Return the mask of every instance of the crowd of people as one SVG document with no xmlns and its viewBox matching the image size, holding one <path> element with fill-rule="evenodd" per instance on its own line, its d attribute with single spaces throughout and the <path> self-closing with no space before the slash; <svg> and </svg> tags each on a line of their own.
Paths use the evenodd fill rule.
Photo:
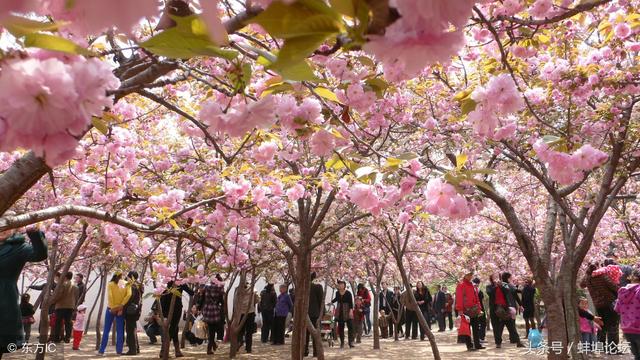
<svg viewBox="0 0 640 360">
<path fill-rule="evenodd" d="M 445 284 L 437 285 L 433 296 L 424 281 L 418 281 L 408 289 L 382 282 L 379 293 L 367 288 L 364 283 L 350 286 L 355 295 L 348 288 L 346 281 L 338 279 L 332 301 L 325 303 L 325 289 L 315 279 L 315 273 L 311 274 L 308 315 L 312 323 L 317 326 L 328 317 L 332 335 L 344 348 L 346 335 L 348 347 L 354 347 L 373 332 L 371 318 L 378 316 L 379 335 L 383 338 L 425 340 L 426 334 L 422 321 L 430 329 L 437 324 L 437 332 L 453 331 L 455 318 L 459 343 L 464 343 L 469 351 L 485 349 L 487 331 L 492 331 L 496 349 L 503 347 L 503 335 L 506 327 L 509 342 L 517 347 L 525 347 L 516 324 L 517 315 L 521 315 L 525 326 L 524 339 L 535 329 L 538 333 L 547 320 L 540 321 L 536 288 L 532 278 L 515 279 L 509 272 L 491 274 L 485 285 L 470 269 L 458 283 L 454 293 L 450 293 Z M 579 286 L 587 290 L 576 303 L 583 350 L 595 349 L 601 343 L 606 353 L 619 353 L 619 328 L 637 359 L 640 348 L 640 270 L 618 265 L 611 259 L 602 264 L 590 263 Z M 219 341 L 227 341 L 228 330 L 224 282 L 218 274 L 208 285 L 166 284 L 167 289 L 154 303 L 148 316 L 144 318 L 144 329 L 152 345 L 158 342 L 158 336 L 175 347 L 175 357 L 181 357 L 179 330 L 180 320 L 186 321 L 184 336 L 193 345 L 207 344 L 207 354 L 213 354 Z M 259 294 L 253 290 L 253 285 L 246 282 L 235 289 L 232 322 L 238 326 L 238 351 L 242 346 L 248 354 L 252 352 L 253 336 L 260 326 L 260 342 L 283 346 L 288 332 L 292 331 L 291 319 L 294 311 L 295 292 L 286 284 L 267 284 Z M 110 332 L 115 322 L 116 353 L 123 354 L 125 342 L 128 348 L 126 355 L 137 355 L 140 351 L 136 325 L 141 316 L 143 288 L 137 272 L 131 271 L 124 278 L 121 272 L 116 272 L 107 285 L 107 308 L 104 314 L 104 327 L 98 353 L 103 356 L 107 348 Z M 82 274 L 56 273 L 49 294 L 50 341 L 69 343 L 73 337 L 73 349 L 78 350 L 85 328 L 86 307 L 84 303 L 86 289 Z M 29 340 L 35 312 L 28 293 L 21 295 L 20 306 L 26 341 Z M 189 311 L 183 311 L 182 293 L 190 294 Z M 310 334 L 307 333 L 305 356 L 309 355 Z M 33 285 L 31 289 L 44 291 L 45 285 Z M 373 298 L 377 296 L 377 308 L 372 312 Z M 318 353 L 314 339 L 312 348 L 314 356 Z"/>
</svg>

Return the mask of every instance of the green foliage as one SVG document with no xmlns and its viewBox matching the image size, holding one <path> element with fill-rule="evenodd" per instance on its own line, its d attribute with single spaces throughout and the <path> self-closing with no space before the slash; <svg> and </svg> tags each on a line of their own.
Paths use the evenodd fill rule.
<svg viewBox="0 0 640 360">
<path fill-rule="evenodd" d="M 93 56 L 95 54 L 67 39 L 55 35 L 44 33 L 30 33 L 24 36 L 24 47 L 35 47 L 53 51 L 55 51 L 78 55 Z"/>
<path fill-rule="evenodd" d="M 253 22 L 259 24 L 274 37 L 286 39 L 278 54 L 276 61 L 271 63 L 269 67 L 277 72 L 287 80 L 302 81 L 318 81 L 319 79 L 314 75 L 313 70 L 305 58 L 327 40 L 331 36 L 341 32 L 343 28 L 340 16 L 335 10 L 327 6 L 322 0 L 301 0 L 289 5 L 278 1 L 274 2 L 260 14 L 251 20 Z"/>
<path fill-rule="evenodd" d="M 21 17 L 17 16 L 8 16 L 2 21 L 1 25 L 17 38 L 25 36 L 29 34 L 36 33 L 44 31 L 48 32 L 52 32 L 57 31 L 60 25 L 59 23 L 49 22 L 42 22 Z"/>
<path fill-rule="evenodd" d="M 139 45 L 157 55 L 164 56 L 169 58 L 186 59 L 198 56 L 210 56 L 223 58 L 229 60 L 235 59 L 239 54 L 233 50 L 224 50 L 217 46 L 210 38 L 204 22 L 196 15 L 184 17 L 171 17 L 176 22 L 176 26 L 165 30 Z"/>
</svg>

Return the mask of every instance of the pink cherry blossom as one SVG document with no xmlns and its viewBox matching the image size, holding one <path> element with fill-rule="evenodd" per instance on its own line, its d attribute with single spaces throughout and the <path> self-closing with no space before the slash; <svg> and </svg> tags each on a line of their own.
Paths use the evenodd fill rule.
<svg viewBox="0 0 640 360">
<path fill-rule="evenodd" d="M 615 34 L 618 38 L 623 39 L 627 38 L 630 34 L 631 33 L 631 29 L 627 23 L 623 22 L 618 24 L 617 24 L 614 29 Z"/>
<path fill-rule="evenodd" d="M 96 35 L 109 28 L 114 26 L 124 32 L 128 32 L 139 23 L 140 20 L 145 17 L 157 16 L 160 11 L 159 3 L 155 0 L 138 0 L 134 1 L 126 0 L 112 0 L 108 1 L 98 0 L 85 0 L 71 2 L 72 6 L 69 6 L 70 2 L 66 0 L 46 0 L 45 6 L 55 20 L 64 20 L 68 22 L 67 28 L 73 33 L 79 36 Z"/>
<path fill-rule="evenodd" d="M 278 145 L 274 142 L 263 142 L 254 152 L 254 158 L 259 162 L 266 163 L 272 160 L 278 150 Z"/>
<path fill-rule="evenodd" d="M 532 7 L 529 9 L 529 13 L 530 13 L 532 17 L 540 19 L 544 18 L 549 17 L 551 11 L 553 7 L 553 0 L 536 0 Z"/>
<path fill-rule="evenodd" d="M 322 156 L 327 156 L 331 155 L 335 147 L 335 136 L 330 132 L 323 129 L 313 134 L 310 141 L 310 146 L 311 150 L 315 155 Z"/>
<path fill-rule="evenodd" d="M 369 211 L 377 207 L 380 201 L 374 187 L 366 184 L 358 183 L 351 187 L 348 194 L 350 201 L 365 210 Z"/>
<path fill-rule="evenodd" d="M 286 195 L 289 200 L 289 201 L 294 202 L 304 197 L 305 192 L 305 188 L 302 184 L 298 183 L 286 191 Z"/>
</svg>

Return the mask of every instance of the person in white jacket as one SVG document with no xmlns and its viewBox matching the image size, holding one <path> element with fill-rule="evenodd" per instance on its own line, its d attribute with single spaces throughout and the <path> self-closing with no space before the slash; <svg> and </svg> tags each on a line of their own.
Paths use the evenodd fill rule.
<svg viewBox="0 0 640 360">
<path fill-rule="evenodd" d="M 77 313 L 76 318 L 73 325 L 73 345 L 72 350 L 79 350 L 80 343 L 83 335 L 85 324 L 85 319 L 86 307 L 83 303 L 77 307 Z"/>
</svg>

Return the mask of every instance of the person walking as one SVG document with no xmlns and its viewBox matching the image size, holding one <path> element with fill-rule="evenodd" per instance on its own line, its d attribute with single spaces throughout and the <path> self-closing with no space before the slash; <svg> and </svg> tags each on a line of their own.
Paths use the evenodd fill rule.
<svg viewBox="0 0 640 360">
<path fill-rule="evenodd" d="M 340 338 L 341 348 L 344 348 L 344 339 L 345 323 L 348 330 L 348 344 L 350 348 L 354 347 L 353 341 L 354 339 L 354 331 L 352 322 L 353 316 L 353 310 L 354 306 L 352 294 L 346 288 L 346 282 L 342 280 L 338 280 L 338 291 L 331 303 L 336 303 L 336 313 L 335 318 L 338 324 L 338 330 Z"/>
<path fill-rule="evenodd" d="M 310 287 L 308 315 L 314 327 L 317 327 L 320 316 L 324 314 L 324 291 L 322 285 L 316 283 L 316 273 L 312 272 L 310 276 L 312 282 Z M 307 330 L 306 338 L 305 353 L 305 357 L 309 355 L 309 350 L 308 350 L 311 334 Z M 316 342 L 314 338 L 313 343 L 313 357 L 317 356 L 316 355 Z"/>
<path fill-rule="evenodd" d="M 356 344 L 360 344 L 363 333 L 364 313 L 362 297 L 356 296 L 353 313 L 353 320 L 355 336 L 355 340 Z"/>
<path fill-rule="evenodd" d="M 277 300 L 277 296 L 274 288 L 274 284 L 267 284 L 260 294 L 260 301 L 258 305 L 258 313 L 260 313 L 262 317 L 261 338 L 261 342 L 264 343 L 271 341 L 273 342 L 273 336 L 270 337 L 270 332 L 272 335 L 272 330 L 274 318 L 274 312 L 276 305 Z"/>
<path fill-rule="evenodd" d="M 131 290 L 131 295 L 124 307 L 125 324 L 126 334 L 126 340 L 128 351 L 126 354 L 131 356 L 136 355 L 140 352 L 139 347 L 136 330 L 137 330 L 137 322 L 141 315 L 142 306 L 141 305 L 143 292 L 144 292 L 142 284 L 138 280 L 139 274 L 135 271 L 128 272 L 127 279 L 128 285 Z"/>
<path fill-rule="evenodd" d="M 185 291 L 189 296 L 194 296 L 194 292 L 190 287 L 185 284 L 178 285 L 177 286 L 173 280 L 167 283 L 166 289 L 160 297 L 160 305 L 165 321 L 169 322 L 168 329 L 168 336 L 161 336 L 162 346 L 160 355 L 162 356 L 165 346 L 168 352 L 170 347 L 170 346 L 165 345 L 166 340 L 172 342 L 174 346 L 175 357 L 182 357 L 183 355 L 180 349 L 179 329 L 179 325 L 183 309 L 182 296 Z M 171 301 L 175 297 L 173 309 L 171 313 Z"/>
<path fill-rule="evenodd" d="M 473 351 L 485 348 L 480 344 L 479 329 L 479 323 L 478 316 L 482 312 L 479 298 L 475 288 L 471 281 L 473 273 L 473 271 L 467 271 L 458 285 L 456 289 L 456 294 L 455 309 L 461 318 L 461 323 L 459 331 L 459 342 L 465 342 L 468 351 Z M 468 327 L 470 330 L 464 330 Z"/>
<path fill-rule="evenodd" d="M 434 313 L 436 314 L 436 318 L 438 323 L 438 332 L 444 332 L 446 329 L 445 317 L 446 297 L 444 290 L 444 285 L 440 285 L 436 294 L 435 299 L 433 306 Z"/>
<path fill-rule="evenodd" d="M 415 298 L 418 305 L 419 309 L 428 325 L 431 329 L 430 323 L 430 319 L 429 310 L 432 305 L 432 297 L 429 291 L 421 280 L 416 283 Z M 420 331 L 420 339 L 425 340 L 426 333 L 425 332 L 420 324 L 418 324 Z M 418 320 L 417 317 L 416 315 L 416 320 Z"/>
<path fill-rule="evenodd" d="M 405 309 L 405 340 L 408 340 L 410 338 L 413 340 L 417 339 L 418 335 L 418 322 L 417 315 L 416 311 L 419 311 L 419 308 L 414 308 L 414 306 L 411 302 L 409 292 L 413 292 L 412 286 L 410 283 L 410 287 L 403 292 L 402 297 L 402 303 Z M 415 291 L 414 296 L 415 298 Z"/>
<path fill-rule="evenodd" d="M 536 289 L 531 278 L 525 278 L 525 284 L 522 290 L 522 295 L 523 317 L 525 321 L 526 334 L 524 338 L 528 338 L 529 330 L 532 329 L 536 329 L 535 314 L 535 299 Z"/>
<path fill-rule="evenodd" d="M 393 291 L 389 290 L 388 286 L 386 282 L 381 282 L 381 290 L 378 295 L 379 299 L 378 298 L 379 303 L 378 312 L 383 309 L 387 316 L 391 316 L 391 304 L 393 300 Z M 393 336 L 393 321 L 388 321 L 388 335 L 389 337 Z"/>
<path fill-rule="evenodd" d="M 218 274 L 215 279 L 212 279 L 209 285 L 206 285 L 200 298 L 198 306 L 202 314 L 202 319 L 207 325 L 208 334 L 207 351 L 207 355 L 213 355 L 217 349 L 216 336 L 219 331 L 220 327 L 224 327 L 223 313 L 224 295 L 224 287 L 221 276 Z"/>
<path fill-rule="evenodd" d="M 108 342 L 111 329 L 114 321 L 116 324 L 116 353 L 121 356 L 124 344 L 124 306 L 128 301 L 131 296 L 131 288 L 122 279 L 122 274 L 116 271 L 107 285 L 107 293 L 108 301 L 100 347 L 98 353 L 100 355 L 104 355 Z"/>
<path fill-rule="evenodd" d="M 85 300 L 85 298 L 86 286 L 84 282 L 84 278 L 83 274 L 77 273 L 76 272 L 75 278 L 76 284 L 77 290 L 78 288 L 77 295 L 78 295 L 76 303 L 79 304 L 84 304 Z"/>
<path fill-rule="evenodd" d="M 239 313 L 241 323 L 245 317 L 246 319 L 238 335 L 239 342 L 237 351 L 242 347 L 242 339 L 244 339 L 245 352 L 252 353 L 252 342 L 253 334 L 256 330 L 255 315 L 256 305 L 260 300 L 258 295 L 247 282 L 246 282 L 238 287 L 235 292 L 236 304 L 236 308 L 234 308 L 234 313 Z M 240 286 L 242 286 L 244 291 L 240 292 Z"/>
<path fill-rule="evenodd" d="M 481 280 L 477 277 L 472 280 L 476 292 L 477 292 L 480 303 L 481 308 L 481 312 L 478 316 L 478 326 L 479 336 L 481 343 L 485 341 L 487 322 L 486 313 L 484 305 L 484 300 L 485 296 L 483 292 L 480 287 Z"/>
<path fill-rule="evenodd" d="M 501 348 L 503 331 L 506 326 L 509 333 L 509 338 L 511 343 L 515 343 L 517 347 L 524 347 L 519 337 L 515 324 L 515 317 L 516 309 L 520 301 L 516 294 L 516 290 L 514 286 L 510 284 L 511 278 L 511 274 L 505 271 L 500 278 L 493 276 L 491 278 L 493 282 L 492 286 L 487 286 L 487 292 L 490 298 L 490 305 L 492 325 L 494 334 L 494 340 L 497 348 Z"/>
<path fill-rule="evenodd" d="M 369 336 L 372 329 L 370 316 L 371 304 L 371 297 L 369 291 L 362 282 L 357 287 L 357 291 L 356 296 L 360 296 L 362 299 L 362 305 L 364 320 L 364 331 L 365 335 Z"/>
<path fill-rule="evenodd" d="M 30 295 L 26 293 L 21 295 L 20 310 L 21 314 L 23 327 L 25 335 L 25 343 L 29 343 L 30 335 L 32 325 L 36 322 L 34 317 L 35 311 L 34 306 L 30 302 Z"/>
<path fill-rule="evenodd" d="M 448 318 L 449 330 L 453 330 L 453 308 L 454 300 L 452 295 L 448 291 L 447 287 L 445 286 L 444 285 L 443 290 L 445 293 L 445 297 L 446 301 L 445 305 L 444 316 L 446 318 Z"/>
<path fill-rule="evenodd" d="M 76 307 L 77 294 L 78 288 L 72 283 L 73 275 L 71 272 L 67 272 L 57 292 L 54 292 L 54 296 L 51 301 L 54 304 L 56 317 L 54 332 L 53 337 L 54 342 L 62 342 L 69 343 L 72 335 L 72 318 L 74 310 Z M 62 328 L 64 322 L 64 336 Z"/>
<path fill-rule="evenodd" d="M 78 351 L 82 338 L 84 332 L 86 307 L 83 303 L 77 307 L 76 312 L 76 318 L 73 324 L 73 343 L 72 350 Z"/>
<path fill-rule="evenodd" d="M 618 290 L 618 300 L 614 308 L 616 312 L 620 314 L 620 325 L 624 337 L 630 345 L 630 348 L 635 360 L 640 360 L 640 273 L 640 269 L 633 269 L 631 277 L 631 282 Z"/>
<path fill-rule="evenodd" d="M 287 286 L 283 284 L 279 288 L 280 293 L 277 298 L 274 315 L 273 339 L 272 342 L 275 345 L 285 345 L 285 330 L 286 321 L 288 314 L 293 311 L 293 303 L 289 294 L 288 295 Z"/>
<path fill-rule="evenodd" d="M 405 315 L 403 304 L 402 294 L 399 286 L 394 286 L 393 299 L 392 297 L 391 306 L 393 317 L 395 320 L 394 325 L 394 329 L 395 333 L 392 333 L 395 339 L 396 332 L 400 336 L 404 336 L 403 327 Z"/>
<path fill-rule="evenodd" d="M 617 354 L 619 341 L 619 326 L 620 318 L 618 313 L 614 309 L 614 303 L 618 295 L 618 286 L 606 274 L 594 275 L 594 271 L 599 268 L 596 263 L 591 263 L 588 267 L 585 275 L 580 285 L 584 288 L 586 287 L 592 299 L 598 316 L 602 318 L 603 324 L 602 330 L 598 335 L 598 342 L 603 343 L 606 354 Z"/>
</svg>

